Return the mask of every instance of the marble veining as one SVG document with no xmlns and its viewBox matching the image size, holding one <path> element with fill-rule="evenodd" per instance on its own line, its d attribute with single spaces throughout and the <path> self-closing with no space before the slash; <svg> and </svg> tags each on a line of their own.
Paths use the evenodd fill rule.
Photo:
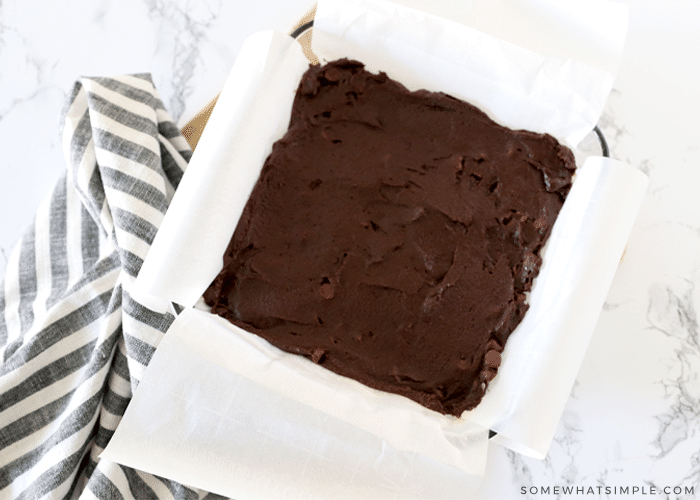
<svg viewBox="0 0 700 500">
<path fill-rule="evenodd" d="M 697 444 L 700 440 L 700 340 L 696 307 L 698 302 L 695 289 L 696 281 L 686 278 L 673 283 L 654 283 L 650 289 L 647 319 L 651 329 L 661 333 L 673 342 L 675 358 L 667 361 L 668 371 L 659 382 L 663 387 L 668 406 L 667 411 L 655 415 L 659 431 L 653 443 L 657 451 L 655 460 L 663 460 L 691 439 Z M 684 471 L 683 481 L 691 482 L 700 488 L 700 447 L 691 455 L 688 463 L 689 467 Z"/>
<path fill-rule="evenodd" d="M 157 33 L 157 41 L 156 54 L 169 54 L 170 66 L 168 72 L 155 83 L 161 94 L 170 96 L 164 102 L 175 123 L 179 121 L 186 107 L 186 103 L 194 89 L 193 77 L 202 61 L 201 55 L 202 43 L 207 38 L 207 34 L 220 15 L 222 7 L 222 0 L 199 2 L 196 7 L 190 2 L 175 5 L 161 0 L 144 0 L 151 21 Z"/>
</svg>

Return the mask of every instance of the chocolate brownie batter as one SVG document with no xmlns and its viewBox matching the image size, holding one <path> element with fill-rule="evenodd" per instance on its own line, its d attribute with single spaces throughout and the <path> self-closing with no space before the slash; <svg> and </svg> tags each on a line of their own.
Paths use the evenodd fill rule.
<svg viewBox="0 0 700 500">
<path fill-rule="evenodd" d="M 273 147 L 224 256 L 224 267 L 204 296 L 212 311 L 288 352 L 300 354 L 333 371 L 377 389 L 406 396 L 435 411 L 456 416 L 478 405 L 500 364 L 504 344 L 527 310 L 526 296 L 541 265 L 540 251 L 570 188 L 575 167 L 572 152 L 550 136 L 524 131 L 513 131 L 496 124 L 474 106 L 444 94 L 425 91 L 410 92 L 385 74 L 369 74 L 360 62 L 341 60 L 308 69 L 298 88 L 288 132 Z"/>
</svg>

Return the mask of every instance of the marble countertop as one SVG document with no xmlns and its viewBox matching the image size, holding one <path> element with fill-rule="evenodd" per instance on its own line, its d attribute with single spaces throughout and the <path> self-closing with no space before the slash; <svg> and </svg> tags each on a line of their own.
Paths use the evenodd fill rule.
<svg viewBox="0 0 700 500">
<path fill-rule="evenodd" d="M 492 443 L 480 498 L 516 499 L 555 498 L 584 495 L 588 498 L 647 498 L 653 487 L 658 498 L 700 498 L 700 330 L 697 313 L 700 299 L 700 163 L 700 1 L 626 0 L 630 11 L 629 31 L 617 80 L 599 124 L 608 139 L 612 156 L 638 167 L 650 177 L 650 186 L 642 207 L 548 455 L 544 461 L 529 459 Z M 0 272 L 4 272 L 11 250 L 64 170 L 58 116 L 75 80 L 81 76 L 150 72 L 169 112 L 181 127 L 218 93 L 245 37 L 261 29 L 287 30 L 313 6 L 313 0 L 270 0 L 256 3 L 172 0 L 76 1 L 62 4 L 37 0 L 4 0 L 0 5 L 0 143 L 4 156 L 0 168 Z M 578 494 L 564 494 L 563 486 L 579 488 Z"/>
</svg>

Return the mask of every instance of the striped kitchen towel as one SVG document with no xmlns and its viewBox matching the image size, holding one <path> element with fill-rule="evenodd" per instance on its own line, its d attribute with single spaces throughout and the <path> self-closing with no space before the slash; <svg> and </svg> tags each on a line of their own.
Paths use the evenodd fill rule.
<svg viewBox="0 0 700 500">
<path fill-rule="evenodd" d="M 192 152 L 166 111 L 148 74 L 111 78 L 82 78 L 75 86 L 64 112 L 63 146 L 67 170 L 49 198 L 41 205 L 35 220 L 13 252 L 0 291 L 0 498 L 33 500 L 42 498 L 159 499 L 212 499 L 221 497 L 99 459 L 99 455 L 108 443 L 161 338 L 174 319 L 175 311 L 163 314 L 149 309 L 132 296 L 133 284 Z"/>
</svg>

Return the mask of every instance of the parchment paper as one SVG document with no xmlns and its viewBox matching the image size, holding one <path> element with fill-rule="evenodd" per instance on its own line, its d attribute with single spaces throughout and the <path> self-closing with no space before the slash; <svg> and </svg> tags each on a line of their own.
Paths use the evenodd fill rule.
<svg viewBox="0 0 700 500">
<path fill-rule="evenodd" d="M 613 83 L 627 23 L 624 6 L 610 2 L 510 1 L 473 1 L 462 17 L 468 25 L 393 3 L 373 0 L 327 0 L 319 2 L 315 18 L 312 49 L 322 62 L 347 57 L 362 61 L 370 71 L 382 70 L 412 90 L 423 88 L 447 93 L 475 104 L 499 122 L 516 129 L 525 129 L 550 134 L 573 147 L 592 130 L 600 115 Z M 406 3 L 423 7 L 422 11 L 441 12 L 440 2 L 421 2 L 414 0 Z M 506 40 L 485 34 L 471 26 L 479 26 L 502 35 L 509 34 Z M 522 47 L 535 47 L 542 50 L 544 54 L 531 51 Z M 492 18 L 494 12 L 501 14 L 496 24 Z M 601 34 L 600 23 L 610 30 Z"/>
<path fill-rule="evenodd" d="M 359 414 L 367 427 L 375 426 L 400 441 L 406 441 L 405 433 L 421 436 L 441 436 L 430 419 L 411 414 L 413 409 L 399 396 L 387 405 L 375 401 L 383 395 L 332 373 L 316 373 L 317 366 L 304 358 L 281 352 L 255 336 L 236 328 L 238 335 L 232 335 L 229 322 L 197 309 L 186 309 L 175 321 L 159 346 L 113 438 L 101 457 L 237 499 L 317 498 L 322 499 L 390 499 L 465 498 L 475 491 L 483 474 L 487 440 L 486 428 L 467 422 L 455 426 L 455 434 L 448 433 L 430 448 L 451 454 L 459 469 L 414 450 L 395 446 L 359 425 L 348 424 L 348 412 Z"/>
<path fill-rule="evenodd" d="M 335 375 L 305 359 L 287 355 L 216 317 L 191 310 L 179 317 L 154 356 L 145 377 L 104 455 L 113 460 L 224 494 L 273 497 L 259 479 L 273 477 L 283 485 L 297 485 L 305 496 L 328 487 L 323 471 L 332 469 L 343 478 L 385 476 L 400 499 L 416 497 L 415 477 L 425 486 L 456 475 L 464 497 L 483 471 L 487 428 L 500 432 L 495 439 L 517 451 L 541 458 L 546 454 L 646 188 L 647 177 L 627 164 L 594 157 L 578 168 L 577 179 L 558 218 L 530 298 L 530 311 L 507 343 L 500 370 L 479 407 L 458 419 L 434 413 L 404 398 L 376 391 Z M 313 50 L 322 58 L 351 57 L 364 61 L 370 69 L 381 69 L 409 86 L 440 90 L 474 102 L 505 126 L 549 132 L 573 147 L 595 125 L 615 76 L 609 71 L 616 63 L 626 25 L 618 7 L 607 2 L 584 2 L 579 7 L 595 11 L 614 31 L 596 63 L 594 53 L 563 59 L 543 56 L 457 23 L 386 2 L 321 0 L 318 6 Z M 222 255 L 271 145 L 286 131 L 294 92 L 306 64 L 299 47 L 285 35 L 263 32 L 246 41 L 138 278 L 141 292 L 192 307 L 220 269 Z M 248 467 L 253 476 L 224 478 L 210 470 L 208 456 L 232 467 Z M 276 443 L 264 456 L 258 454 L 255 421 L 265 421 Z M 581 25 L 564 33 L 572 38 L 566 45 L 577 47 L 600 31 L 599 26 Z M 339 490 L 342 498 L 374 496 L 365 481 L 351 481 Z M 313 469 L 278 458 L 295 449 L 305 449 L 304 460 L 326 464 Z M 552 20 L 570 19 L 576 2 L 569 2 L 563 14 L 540 0 L 536 8 L 553 11 Z M 245 416 L 248 427 L 230 423 L 229 412 Z M 150 454 L 133 447 L 136 442 L 154 448 Z M 269 409 L 279 406 L 290 409 L 268 416 Z M 247 387 L 241 396 L 233 387 L 237 384 Z M 168 396 L 185 392 L 184 400 Z M 324 484 L 309 486 L 311 478 Z M 300 433 L 309 438 L 299 445 Z"/>
</svg>

